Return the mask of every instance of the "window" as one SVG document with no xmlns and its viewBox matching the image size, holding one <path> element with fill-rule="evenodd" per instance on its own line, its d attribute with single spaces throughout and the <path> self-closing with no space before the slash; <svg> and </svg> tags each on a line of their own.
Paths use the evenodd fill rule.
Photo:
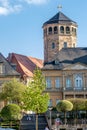
<svg viewBox="0 0 87 130">
<path fill-rule="evenodd" d="M 76 28 L 73 28 L 72 26 L 72 32 L 75 36 L 76 34 Z"/>
<path fill-rule="evenodd" d="M 68 27 L 66 27 L 66 34 L 70 34 L 70 28 Z"/>
<path fill-rule="evenodd" d="M 47 29 L 44 29 L 44 36 L 48 35 L 47 34 Z"/>
<path fill-rule="evenodd" d="M 55 59 L 55 65 L 59 65 L 60 64 L 58 59 Z"/>
<path fill-rule="evenodd" d="M 56 25 L 54 28 L 54 34 L 57 34 L 58 33 L 58 29 Z"/>
<path fill-rule="evenodd" d="M 5 67 L 1 62 L 0 67 L 0 74 L 5 73 Z"/>
<path fill-rule="evenodd" d="M 50 99 L 48 103 L 48 106 L 52 106 L 52 99 Z"/>
<path fill-rule="evenodd" d="M 60 33 L 64 33 L 64 27 L 62 25 L 60 28 Z"/>
<path fill-rule="evenodd" d="M 55 86 L 56 88 L 60 88 L 60 78 L 58 76 L 55 80 Z"/>
<path fill-rule="evenodd" d="M 81 89 L 82 87 L 82 75 L 79 75 L 79 74 L 75 76 L 75 89 Z"/>
<path fill-rule="evenodd" d="M 55 47 L 55 43 L 52 43 L 52 49 L 56 48 Z"/>
<path fill-rule="evenodd" d="M 66 88 L 72 87 L 71 86 L 71 80 L 68 76 L 68 78 L 66 78 Z"/>
<path fill-rule="evenodd" d="M 56 99 L 56 105 L 61 101 L 58 99 Z"/>
<path fill-rule="evenodd" d="M 51 88 L 51 81 L 50 77 L 47 77 L 46 80 L 46 86 L 47 88 Z"/>
<path fill-rule="evenodd" d="M 49 34 L 52 34 L 52 27 L 49 27 L 48 32 L 49 30 Z"/>
<path fill-rule="evenodd" d="M 73 43 L 73 47 L 75 47 L 75 43 Z"/>
<path fill-rule="evenodd" d="M 67 42 L 64 42 L 64 48 L 67 48 Z"/>
</svg>

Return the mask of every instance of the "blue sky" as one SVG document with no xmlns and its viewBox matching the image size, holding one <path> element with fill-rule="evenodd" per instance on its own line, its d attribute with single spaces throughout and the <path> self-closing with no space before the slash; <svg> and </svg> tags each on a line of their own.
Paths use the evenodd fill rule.
<svg viewBox="0 0 87 130">
<path fill-rule="evenodd" d="M 45 22 L 55 15 L 58 11 L 57 5 L 58 6 L 60 3 L 62 6 L 62 12 L 67 16 L 73 20 L 77 22 L 78 26 L 78 39 L 77 41 L 78 47 L 87 47 L 87 0 L 43 0 L 0 0 L 0 51 L 6 58 L 8 55 L 8 53 L 12 53 L 12 52 L 29 56 L 31 56 L 44 59 L 43 58 L 43 33 L 42 26 L 44 22 Z"/>
</svg>

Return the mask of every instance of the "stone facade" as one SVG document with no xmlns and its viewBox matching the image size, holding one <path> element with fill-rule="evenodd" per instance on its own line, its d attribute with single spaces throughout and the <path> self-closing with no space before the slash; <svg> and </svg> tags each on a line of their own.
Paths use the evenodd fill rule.
<svg viewBox="0 0 87 130">
<path fill-rule="evenodd" d="M 77 41 L 77 24 L 60 12 L 57 14 L 43 25 L 44 35 L 44 66 L 42 69 L 42 71 L 46 79 L 46 83 L 47 87 L 45 91 L 46 92 L 48 92 L 50 96 L 50 102 L 49 100 L 50 105 L 55 106 L 58 102 L 59 100 L 71 98 L 87 98 L 87 56 L 87 48 L 78 48 L 76 47 Z"/>
<path fill-rule="evenodd" d="M 53 24 L 49 24 L 43 25 L 44 41 L 44 62 L 46 63 L 52 61 L 54 58 L 55 54 L 63 48 L 66 47 L 76 47 L 77 37 L 77 24 L 73 23 L 68 23 L 64 22 L 66 23 L 63 22 L 61 25 L 61 21 L 60 23 Z"/>
</svg>

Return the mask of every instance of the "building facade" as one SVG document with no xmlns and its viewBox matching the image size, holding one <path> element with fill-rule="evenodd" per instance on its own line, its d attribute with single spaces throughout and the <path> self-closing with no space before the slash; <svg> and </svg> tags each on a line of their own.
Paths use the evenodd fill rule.
<svg viewBox="0 0 87 130">
<path fill-rule="evenodd" d="M 46 79 L 46 93 L 47 91 L 50 95 L 50 105 L 55 106 L 58 102 L 59 100 L 71 98 L 87 98 L 87 48 L 76 47 L 77 43 L 77 23 L 72 20 L 66 16 L 61 12 L 59 12 L 49 20 L 43 24 L 44 45 L 44 65 L 42 69 L 42 71 Z"/>
<path fill-rule="evenodd" d="M 5 57 L 0 53 L 0 91 L 2 91 L 2 87 L 3 83 L 7 82 L 14 78 L 18 79 L 19 81 L 20 79 L 20 74 L 15 70 L 14 69 L 9 63 Z M 4 104 L 5 103 L 0 101 L 0 110 L 3 108 Z"/>
</svg>

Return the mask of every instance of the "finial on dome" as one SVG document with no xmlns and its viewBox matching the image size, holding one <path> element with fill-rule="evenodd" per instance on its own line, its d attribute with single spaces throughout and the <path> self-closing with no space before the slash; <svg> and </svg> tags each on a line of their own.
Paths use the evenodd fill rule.
<svg viewBox="0 0 87 130">
<path fill-rule="evenodd" d="M 57 7 L 60 12 L 62 9 L 62 5 L 58 5 L 58 7 Z"/>
</svg>

